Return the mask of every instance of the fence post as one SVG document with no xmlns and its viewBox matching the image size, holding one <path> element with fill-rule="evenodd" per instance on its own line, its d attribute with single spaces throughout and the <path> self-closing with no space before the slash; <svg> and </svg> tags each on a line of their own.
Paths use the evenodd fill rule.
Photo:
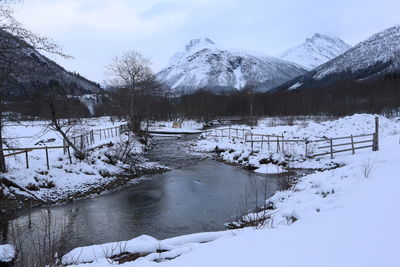
<svg viewBox="0 0 400 267">
<path fill-rule="evenodd" d="M 80 141 L 81 145 L 80 143 L 80 148 L 82 151 L 84 144 L 84 139 L 83 135 L 79 136 L 81 137 L 81 143 Z"/>
<path fill-rule="evenodd" d="M 351 136 L 351 140 L 352 150 L 352 154 L 355 154 L 354 139 L 352 134 Z"/>
<path fill-rule="evenodd" d="M 26 168 L 29 169 L 29 165 L 28 154 L 28 150 L 25 151 L 26 161 Z"/>
<path fill-rule="evenodd" d="M 251 150 L 253 153 L 253 134 L 251 131 Z"/>
<path fill-rule="evenodd" d="M 284 153 L 284 137 L 282 133 L 282 141 L 281 139 L 282 147 L 282 153 Z"/>
<path fill-rule="evenodd" d="M 50 169 L 49 164 L 48 150 L 47 145 L 45 149 L 46 157 L 47 169 L 49 170 Z"/>
<path fill-rule="evenodd" d="M 261 149 L 263 149 L 263 136 L 262 134 L 261 143 Z"/>
<path fill-rule="evenodd" d="M 335 158 L 333 156 L 333 141 L 334 140 L 330 139 L 330 149 L 331 159 Z"/>
<path fill-rule="evenodd" d="M 238 129 L 237 127 L 236 129 L 236 134 L 237 138 L 239 138 Z"/>
<path fill-rule="evenodd" d="M 244 130 L 245 132 L 244 128 L 242 129 L 243 133 L 243 139 L 245 137 Z"/>
<path fill-rule="evenodd" d="M 70 150 L 69 144 L 67 147 L 68 155 L 70 163 L 71 164 L 72 164 L 72 160 Z"/>
<path fill-rule="evenodd" d="M 64 138 L 63 140 L 63 153 L 65 156 L 66 152 L 66 143 Z"/>
<path fill-rule="evenodd" d="M 305 145 L 305 155 L 307 158 L 308 154 L 308 141 L 306 138 Z"/>
<path fill-rule="evenodd" d="M 376 117 L 375 120 L 375 132 L 373 138 L 374 136 L 373 140 L 374 138 L 373 145 L 373 151 L 378 151 L 379 149 L 379 117 Z"/>
<path fill-rule="evenodd" d="M 267 142 L 268 146 L 268 150 L 270 150 L 270 137 L 268 134 L 267 139 L 268 137 L 268 144 Z"/>
<path fill-rule="evenodd" d="M 277 140 L 277 153 L 278 153 L 280 149 L 279 140 L 279 136 L 276 136 Z"/>
<path fill-rule="evenodd" d="M 228 130 L 229 140 L 231 136 L 231 126 L 229 126 L 229 132 Z"/>
</svg>

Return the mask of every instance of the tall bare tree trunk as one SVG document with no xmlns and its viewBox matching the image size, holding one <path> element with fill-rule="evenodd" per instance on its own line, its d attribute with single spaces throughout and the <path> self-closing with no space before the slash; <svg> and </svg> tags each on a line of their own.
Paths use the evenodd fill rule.
<svg viewBox="0 0 400 267">
<path fill-rule="evenodd" d="M 4 154 L 3 151 L 3 138 L 2 134 L 3 126 L 3 118 L 1 110 L 0 113 L 0 171 L 1 173 L 5 173 L 7 171 L 6 167 Z"/>
</svg>

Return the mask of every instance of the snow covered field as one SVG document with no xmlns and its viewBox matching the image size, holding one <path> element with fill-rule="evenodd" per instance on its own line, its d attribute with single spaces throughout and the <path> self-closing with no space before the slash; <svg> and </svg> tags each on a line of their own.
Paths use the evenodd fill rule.
<svg viewBox="0 0 400 267">
<path fill-rule="evenodd" d="M 237 138 L 217 137 L 208 135 L 204 135 L 201 139 L 195 142 L 191 149 L 198 152 L 214 152 L 217 150 L 220 152 L 219 157 L 226 162 L 250 167 L 261 173 L 267 173 L 276 172 L 276 167 L 268 163 L 272 162 L 276 165 L 281 165 L 287 168 L 314 169 L 325 169 L 337 167 L 346 164 L 346 160 L 347 156 L 351 155 L 351 152 L 336 154 L 333 160 L 328 156 L 324 156 L 312 158 L 305 154 L 305 143 L 285 143 L 285 151 L 277 153 L 276 148 L 276 143 L 271 143 L 270 148 L 265 142 L 262 148 L 260 143 L 255 143 L 253 151 L 250 143 L 244 142 L 243 138 Z M 284 136 L 285 139 L 296 140 L 304 139 L 313 140 L 317 140 L 354 135 L 369 134 L 375 132 L 375 115 L 365 114 L 356 114 L 356 115 L 345 117 L 335 120 L 323 121 L 318 123 L 312 120 L 306 120 L 290 121 L 290 125 L 285 125 L 285 121 L 273 118 L 268 118 L 260 121 L 258 126 L 252 128 L 233 124 L 232 128 L 239 129 L 243 129 L 254 134 L 264 134 Z M 400 124 L 398 118 L 389 119 L 380 115 L 380 137 L 384 138 L 400 132 Z M 317 151 L 317 147 L 322 143 L 310 143 L 307 150 L 311 154 Z M 356 153 L 366 153 L 366 150 L 357 150 Z M 234 129 L 231 134 L 235 134 Z"/>
<path fill-rule="evenodd" d="M 94 193 L 100 188 L 117 182 L 118 175 L 131 168 L 121 162 L 110 162 L 108 155 L 114 155 L 124 142 L 128 141 L 128 135 L 116 136 L 109 136 L 105 138 L 103 133 L 102 139 L 95 137 L 95 142 L 91 147 L 103 146 L 92 151 L 88 154 L 88 158 L 82 161 L 72 157 L 72 164 L 69 160 L 68 153 L 64 154 L 63 149 L 48 149 L 50 169 L 47 169 L 45 150 L 33 150 L 28 153 L 29 161 L 29 170 L 26 166 L 25 153 L 14 156 L 6 157 L 6 163 L 9 171 L 3 176 L 19 186 L 0 187 L 0 191 L 11 200 L 17 195 L 22 195 L 28 199 L 32 199 L 54 202 L 67 199 L 74 196 L 83 196 L 88 192 Z M 7 146 L 12 148 L 52 147 L 63 146 L 62 138 L 55 131 L 49 130 L 45 122 L 24 122 L 18 123 L 8 122 L 4 130 Z M 69 135 L 75 136 L 93 130 L 114 127 L 127 123 L 125 122 L 112 122 L 108 116 L 100 118 L 85 119 L 74 128 Z M 146 170 L 163 169 L 157 163 L 147 162 L 142 157 L 134 170 L 139 173 Z M 129 142 L 133 146 L 132 153 L 139 154 L 143 151 L 144 147 L 138 140 L 130 138 Z M 4 154 L 12 153 L 14 151 L 8 151 Z"/>
<path fill-rule="evenodd" d="M 148 236 L 141 236 L 132 240 L 117 243 L 78 248 L 63 257 L 64 264 L 84 267 L 95 266 L 109 266 L 127 261 L 123 266 L 157 266 L 161 264 L 167 266 L 316 266 L 400 266 L 398 251 L 400 240 L 398 205 L 400 198 L 398 191 L 400 186 L 400 130 L 400 121 L 396 119 L 388 119 L 381 117 L 381 126 L 380 151 L 374 152 L 368 149 L 359 151 L 354 155 L 345 154 L 336 157 L 335 161 L 340 161 L 343 167 L 313 173 L 300 178 L 294 186 L 288 190 L 278 192 L 268 200 L 270 208 L 267 212 L 271 217 L 261 229 L 248 228 L 212 233 L 201 233 L 163 240 L 157 240 Z M 340 135 L 354 134 L 372 130 L 373 115 L 355 115 L 334 121 L 319 123 L 308 122 L 306 126 L 279 126 L 267 129 L 281 134 L 281 130 L 301 136 L 307 132 L 319 137 L 323 134 L 330 133 L 329 137 Z M 219 139 L 210 144 L 200 140 L 198 147 L 211 150 L 216 143 L 223 141 Z M 225 142 L 225 146 L 241 145 Z M 261 130 L 262 125 L 254 130 Z"/>
</svg>

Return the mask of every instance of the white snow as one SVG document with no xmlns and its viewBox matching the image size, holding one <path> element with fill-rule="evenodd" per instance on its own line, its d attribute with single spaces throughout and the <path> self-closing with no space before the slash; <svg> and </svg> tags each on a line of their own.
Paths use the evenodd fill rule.
<svg viewBox="0 0 400 267">
<path fill-rule="evenodd" d="M 365 78 L 376 73 L 375 72 L 367 71 L 368 68 L 376 66 L 378 64 L 387 64 L 383 70 L 379 69 L 383 73 L 393 73 L 398 72 L 400 65 L 400 61 L 398 56 L 400 49 L 400 24 L 382 31 L 372 36 L 366 40 L 358 44 L 339 57 L 338 57 L 327 63 L 315 69 L 316 72 L 311 79 L 320 80 L 333 73 L 355 73 L 359 72 L 362 74 L 361 70 L 366 70 L 365 73 L 366 77 L 358 77 L 356 79 Z"/>
<path fill-rule="evenodd" d="M 289 90 L 293 90 L 298 88 L 303 84 L 299 82 L 296 83 L 290 87 L 289 86 Z"/>
<path fill-rule="evenodd" d="M 297 46 L 286 51 L 279 55 L 280 58 L 288 61 L 296 63 L 308 70 L 314 69 L 315 67 L 319 66 L 328 61 L 342 54 L 351 48 L 351 46 L 347 44 L 339 38 L 316 33 L 311 38 L 307 38 L 305 42 Z"/>
<path fill-rule="evenodd" d="M 33 150 L 28 153 L 29 163 L 29 170 L 26 166 L 25 153 L 14 156 L 6 157 L 8 172 L 3 176 L 26 190 L 26 192 L 14 187 L 7 188 L 7 193 L 10 198 L 14 194 L 21 195 L 27 198 L 34 198 L 45 201 L 58 201 L 67 199 L 76 194 L 84 193 L 96 188 L 100 188 L 113 182 L 118 179 L 117 175 L 130 168 L 121 162 L 110 164 L 107 155 L 117 155 L 120 144 L 129 140 L 133 146 L 131 153 L 142 154 L 144 147 L 140 142 L 133 138 L 129 139 L 127 135 L 107 137 L 100 140 L 99 136 L 95 136 L 95 144 L 91 147 L 100 147 L 89 153 L 87 159 L 81 161 L 73 157 L 70 164 L 68 154 L 64 154 L 62 149 L 48 149 L 50 169 L 47 169 L 45 150 Z M 25 122 L 17 123 L 7 122 L 3 133 L 9 147 L 16 148 L 30 147 L 63 146 L 62 137 L 47 128 L 47 123 L 43 121 L 33 122 Z M 85 119 L 72 130 L 71 135 L 78 135 L 96 129 L 100 129 L 118 126 L 127 123 L 122 121 L 111 121 L 109 117 Z M 167 168 L 156 163 L 147 163 L 145 158 L 135 166 L 137 171 L 149 169 L 163 169 Z M 42 140 L 46 141 L 53 138 L 54 141 L 41 144 L 36 144 Z M 4 154 L 12 153 L 8 151 Z"/>
<path fill-rule="evenodd" d="M 351 152 L 346 152 L 339 154 L 332 160 L 327 156 L 323 156 L 310 159 L 306 156 L 317 153 L 317 147 L 327 143 L 309 143 L 307 148 L 309 154 L 305 156 L 305 143 L 286 143 L 284 152 L 280 151 L 277 154 L 276 143 L 271 143 L 269 147 L 265 142 L 261 148 L 261 143 L 255 143 L 252 151 L 250 143 L 245 143 L 242 138 L 236 138 L 220 137 L 220 133 L 217 128 L 218 137 L 208 135 L 204 135 L 192 145 L 191 149 L 197 152 L 213 152 L 217 148 L 224 151 L 219 156 L 225 161 L 231 163 L 259 168 L 261 167 L 260 160 L 269 159 L 275 161 L 275 164 L 287 164 L 287 167 L 296 168 L 316 169 L 337 167 L 344 164 L 344 157 L 351 155 Z M 231 129 L 240 128 L 250 131 L 254 134 L 265 134 L 282 136 L 286 139 L 293 140 L 305 139 L 312 140 L 319 140 L 327 138 L 343 137 L 353 135 L 372 134 L 375 130 L 375 119 L 376 115 L 364 114 L 358 114 L 329 121 L 315 122 L 312 120 L 293 120 L 290 126 L 285 123 L 285 118 L 269 118 L 259 121 L 258 126 L 252 128 L 238 125 L 233 125 Z M 400 123 L 395 119 L 390 119 L 380 116 L 380 133 L 381 137 L 390 135 L 400 132 Z M 364 150 L 359 150 L 355 153 L 365 153 Z M 231 130 L 233 137 L 236 133 L 235 130 Z M 361 140 L 372 139 L 369 137 Z M 239 135 L 242 135 L 239 130 Z"/>
<path fill-rule="evenodd" d="M 279 166 L 272 164 L 261 164 L 260 167 L 255 170 L 256 173 L 267 174 L 277 174 L 282 173 L 287 171 L 280 166 Z"/>
<path fill-rule="evenodd" d="M 0 262 L 6 263 L 10 262 L 15 258 L 16 254 L 15 248 L 13 246 L 6 244 L 4 245 L 0 245 Z"/>
<path fill-rule="evenodd" d="M 194 39 L 187 45 L 184 50 L 175 54 L 169 61 L 166 67 L 157 74 L 157 78 L 178 93 L 182 91 L 187 92 L 199 89 L 203 87 L 227 87 L 231 88 L 242 89 L 247 82 L 254 81 L 262 83 L 268 81 L 265 90 L 271 89 L 287 81 L 305 73 L 305 70 L 298 65 L 290 62 L 256 52 L 250 52 L 218 46 L 206 37 L 205 39 Z"/>
</svg>

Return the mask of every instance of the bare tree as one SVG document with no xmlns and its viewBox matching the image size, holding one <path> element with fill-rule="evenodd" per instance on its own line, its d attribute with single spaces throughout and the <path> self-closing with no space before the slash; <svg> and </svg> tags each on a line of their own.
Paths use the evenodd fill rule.
<svg viewBox="0 0 400 267">
<path fill-rule="evenodd" d="M 150 67 L 150 61 L 137 52 L 135 51 L 124 52 L 121 56 L 116 56 L 107 67 L 107 73 L 110 77 L 108 83 L 111 86 L 117 89 L 115 97 L 124 113 L 128 115 L 131 129 L 136 133 L 141 131 L 141 123 L 144 118 L 148 118 L 150 112 L 151 98 L 159 92 L 160 86 L 155 77 Z"/>
<path fill-rule="evenodd" d="M 47 99 L 47 103 L 49 107 L 51 115 L 51 121 L 49 125 L 49 128 L 59 133 L 68 145 L 68 146 L 72 148 L 75 152 L 76 157 L 80 159 L 84 159 L 86 157 L 85 153 L 78 148 L 69 138 L 66 134 L 76 125 L 77 121 L 75 120 L 65 119 L 61 119 L 56 109 L 54 97 L 50 97 Z"/>
<path fill-rule="evenodd" d="M 243 91 L 247 96 L 249 107 L 249 122 L 252 126 L 255 124 L 253 114 L 254 116 L 254 107 L 255 83 L 252 81 L 249 82 L 248 81 L 243 89 Z"/>
<path fill-rule="evenodd" d="M 27 49 L 35 49 L 44 51 L 64 57 L 69 57 L 64 54 L 58 45 L 48 38 L 34 33 L 23 27 L 13 16 L 14 12 L 10 5 L 18 0 L 0 0 L 0 98 L 0 172 L 6 172 L 6 167 L 3 150 L 3 135 L 2 135 L 4 123 L 3 121 L 4 117 L 5 93 L 7 90 L 7 82 L 14 79 L 15 80 L 19 73 L 19 66 L 17 65 L 19 53 Z"/>
</svg>

